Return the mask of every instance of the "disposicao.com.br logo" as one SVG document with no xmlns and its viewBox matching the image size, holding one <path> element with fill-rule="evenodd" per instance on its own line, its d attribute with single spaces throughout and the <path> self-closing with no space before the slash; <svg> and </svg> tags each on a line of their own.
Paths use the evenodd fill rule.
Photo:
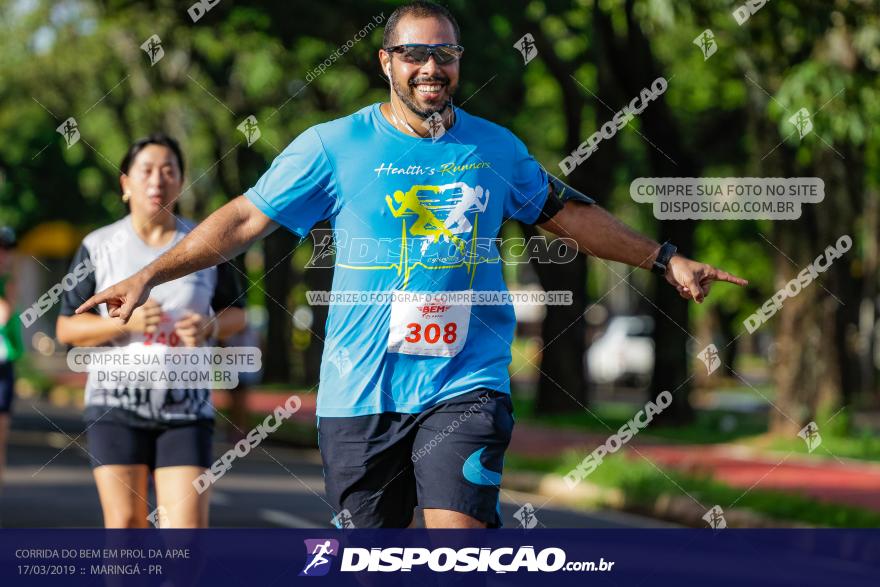
<svg viewBox="0 0 880 587">
<path fill-rule="evenodd" d="M 471 547 L 460 548 L 440 547 L 431 549 L 419 547 L 402 547 L 370 548 L 348 547 L 343 549 L 339 571 L 344 572 L 410 572 L 415 567 L 422 567 L 434 572 L 486 572 L 505 573 L 522 571 L 533 572 L 578 571 L 610 571 L 615 563 L 602 558 L 598 561 L 567 561 L 565 551 L 560 548 L 551 547 L 536 551 L 533 546 L 524 545 L 516 548 L 508 547 L 491 548 Z M 332 561 L 339 553 L 338 541 L 330 539 L 305 539 L 308 556 L 305 566 L 299 576 L 316 576 L 328 574 Z"/>
</svg>

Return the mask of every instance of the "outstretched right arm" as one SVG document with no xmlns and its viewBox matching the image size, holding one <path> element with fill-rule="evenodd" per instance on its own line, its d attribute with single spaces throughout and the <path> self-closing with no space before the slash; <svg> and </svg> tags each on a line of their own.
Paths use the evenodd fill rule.
<svg viewBox="0 0 880 587">
<path fill-rule="evenodd" d="M 110 317 L 120 317 L 125 324 L 135 309 L 146 301 L 152 288 L 162 283 L 176 279 L 199 270 L 219 264 L 237 256 L 252 244 L 273 232 L 279 225 L 263 213 L 244 196 L 239 196 L 216 211 L 197 226 L 173 248 L 130 277 L 92 296 L 76 309 L 77 315 L 101 303 L 107 303 Z"/>
</svg>

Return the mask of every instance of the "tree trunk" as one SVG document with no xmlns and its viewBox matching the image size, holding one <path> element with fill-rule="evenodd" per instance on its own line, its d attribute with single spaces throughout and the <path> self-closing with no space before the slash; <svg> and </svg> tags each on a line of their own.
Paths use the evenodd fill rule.
<svg viewBox="0 0 880 587">
<path fill-rule="evenodd" d="M 655 325 L 654 337 L 655 359 L 651 388 L 651 398 L 666 390 L 673 392 L 673 403 L 658 416 L 658 420 L 668 424 L 677 424 L 692 421 L 693 411 L 689 399 L 691 388 L 689 372 L 688 342 L 695 339 L 689 332 L 689 306 L 663 279 L 658 279 L 651 300 Z M 626 0 L 627 34 L 625 39 L 617 38 L 610 17 L 595 4 L 594 17 L 598 32 L 622 92 L 627 96 L 635 96 L 661 75 L 648 40 L 634 15 L 634 2 Z M 685 149 L 677 123 L 665 101 L 661 98 L 647 107 L 639 116 L 652 173 L 656 177 L 699 177 L 701 170 L 694 157 Z M 658 223 L 658 241 L 670 240 L 686 256 L 692 256 L 694 221 L 664 221 Z"/>
<path fill-rule="evenodd" d="M 735 322 L 738 312 L 726 310 L 719 305 L 716 309 L 719 330 L 721 335 L 721 344 L 718 345 L 720 357 L 722 361 L 721 373 L 728 377 L 735 377 L 734 366 L 739 354 L 739 342 L 737 336 L 738 335 Z"/>
<path fill-rule="evenodd" d="M 293 285 L 293 274 L 289 254 L 297 241 L 296 236 L 284 229 L 278 229 L 264 240 L 264 266 L 267 272 L 264 278 L 264 287 L 267 295 L 265 300 L 268 322 L 264 370 L 264 381 L 269 382 L 291 383 L 292 323 L 287 305 L 289 294 Z"/>
<path fill-rule="evenodd" d="M 853 278 L 851 268 L 858 252 L 853 248 L 831 263 L 829 268 L 794 297 L 787 298 L 773 320 L 777 320 L 773 371 L 777 394 L 770 429 L 780 434 L 795 434 L 810 421 L 816 421 L 820 432 L 861 387 L 857 339 L 849 333 L 858 333 L 860 283 Z M 835 202 L 835 214 L 824 214 L 817 211 L 817 205 L 804 205 L 800 222 L 775 222 L 774 241 L 779 250 L 776 257 L 778 279 L 774 289 L 781 288 L 846 233 L 852 238 L 856 211 L 863 189 L 860 156 L 850 148 L 845 153 L 846 160 L 842 163 L 830 149 L 816 155 L 816 163 L 809 169 L 797 169 L 793 175 L 822 177 L 825 181 L 825 202 Z"/>
<path fill-rule="evenodd" d="M 541 330 L 543 345 L 538 386 L 535 404 L 535 413 L 542 414 L 583 411 L 588 403 L 588 374 L 584 359 L 587 350 L 584 314 L 588 306 L 586 289 L 588 274 L 587 255 L 579 254 L 572 262 L 562 265 L 532 263 L 544 291 L 572 291 L 572 306 L 547 306 Z M 535 26 L 535 39 L 539 54 L 561 88 L 565 121 L 565 152 L 571 152 L 580 144 L 582 129 L 583 91 L 573 78 L 574 68 L 556 55 L 550 42 L 539 27 Z M 604 202 L 613 185 L 612 171 L 617 154 L 617 140 L 611 139 L 603 143 L 602 147 L 564 180 L 594 198 L 600 204 Z M 613 86 L 608 76 L 603 74 L 605 68 L 600 67 L 597 91 L 601 102 L 616 102 Z M 600 105 L 596 112 L 596 128 L 605 121 L 605 107 Z M 534 227 L 524 227 L 527 238 L 539 234 Z M 601 59 L 596 46 L 594 58 Z M 550 173 L 557 174 L 558 169 L 551 169 Z"/>
<path fill-rule="evenodd" d="M 541 338 L 543 343 L 537 392 L 534 409 L 536 414 L 545 414 L 582 411 L 588 402 L 584 369 L 585 337 L 585 323 L 583 315 L 586 307 L 586 289 L 587 267 L 585 255 L 579 254 L 573 261 L 563 266 L 548 264 L 532 263 L 544 291 L 572 291 L 572 305 L 546 306 L 546 314 L 541 327 Z M 527 239 L 538 234 L 536 227 L 523 226 Z"/>
<path fill-rule="evenodd" d="M 877 189 L 866 189 L 865 201 L 863 237 L 862 289 L 859 307 L 859 340 L 860 370 L 863 393 L 873 396 L 877 386 L 877 365 L 875 361 L 877 340 L 875 334 L 877 326 L 878 280 L 878 249 L 880 249 L 880 232 L 877 227 L 880 222 L 880 205 Z"/>
</svg>

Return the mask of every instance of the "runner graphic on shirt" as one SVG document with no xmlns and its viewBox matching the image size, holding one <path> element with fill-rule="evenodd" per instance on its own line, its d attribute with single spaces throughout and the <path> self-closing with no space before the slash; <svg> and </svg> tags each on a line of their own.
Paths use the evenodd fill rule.
<svg viewBox="0 0 880 587">
<path fill-rule="evenodd" d="M 489 191 L 478 185 L 473 188 L 463 182 L 457 182 L 440 186 L 439 191 L 460 190 L 461 198 L 454 205 L 444 221 L 444 226 L 454 234 L 466 233 L 471 231 L 472 225 L 465 214 L 472 211 L 482 213 L 486 211 L 489 199 Z"/>
<path fill-rule="evenodd" d="M 432 211 L 426 208 L 418 196 L 419 192 L 427 192 L 440 193 L 442 187 L 430 185 L 414 185 L 406 192 L 399 190 L 394 191 L 394 200 L 386 194 L 386 202 L 395 218 L 413 214 L 417 215 L 417 219 L 409 229 L 410 234 L 417 236 L 424 236 L 429 238 L 430 242 L 437 243 L 442 235 L 464 252 L 465 242 L 456 236 L 444 225 L 443 221 L 439 220 Z M 395 200 L 400 205 L 396 210 L 394 206 Z"/>
<path fill-rule="evenodd" d="M 480 186 L 470 187 L 466 182 L 455 182 L 438 186 L 428 185 L 415 185 L 405 192 L 401 190 L 395 191 L 393 201 L 390 196 L 386 196 L 386 201 L 395 219 L 410 214 L 415 214 L 419 217 L 409 229 L 410 235 L 426 237 L 422 247 L 422 254 L 426 251 L 428 244 L 437 243 L 441 236 L 455 245 L 463 253 L 466 245 L 465 241 L 455 235 L 470 233 L 474 226 L 465 214 L 469 212 L 481 213 L 486 211 L 489 199 L 489 191 Z M 430 200 L 425 202 L 426 197 L 419 198 L 419 194 L 451 194 L 449 204 L 432 204 Z M 441 220 L 437 215 L 437 211 L 447 211 L 445 219 Z M 400 204 L 399 208 L 394 208 L 394 201 Z"/>
</svg>

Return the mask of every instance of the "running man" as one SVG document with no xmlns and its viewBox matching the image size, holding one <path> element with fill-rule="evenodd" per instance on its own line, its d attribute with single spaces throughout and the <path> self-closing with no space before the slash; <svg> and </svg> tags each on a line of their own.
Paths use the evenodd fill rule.
<svg viewBox="0 0 880 587">
<path fill-rule="evenodd" d="M 157 285 L 234 257 L 281 225 L 305 239 L 314 224 L 328 218 L 338 233 L 354 237 L 338 244 L 342 258 L 351 242 L 400 242 L 410 223 L 390 213 L 384 197 L 420 186 L 462 182 L 491 195 L 467 239 L 494 239 L 507 218 L 535 225 L 575 240 L 581 249 L 599 257 L 657 271 L 684 297 L 702 301 L 714 280 L 746 285 L 746 281 L 677 254 L 671 244 L 661 245 L 627 228 L 587 197 L 549 176 L 511 131 L 452 106 L 463 50 L 456 21 L 445 8 L 426 1 L 400 6 L 387 20 L 379 62 L 391 85 L 390 102 L 370 105 L 352 115 L 306 129 L 279 155 L 255 186 L 207 218 L 175 247 L 138 273 L 88 299 L 77 313 L 106 302 L 110 315 L 126 321 Z M 407 272 L 392 264 L 362 268 L 335 267 L 334 291 L 365 291 L 376 295 L 402 290 L 408 294 L 368 305 L 332 305 L 329 314 L 318 398 L 319 436 L 328 501 L 357 527 L 407 527 L 417 505 L 423 507 L 426 527 L 474 528 L 500 526 L 499 491 L 503 458 L 513 427 L 508 368 L 516 318 L 511 305 L 471 305 L 466 302 L 428 304 L 415 293 L 485 291 L 506 291 L 499 262 L 480 264 L 476 269 L 432 263 L 437 251 L 428 250 L 423 257 L 410 250 Z M 447 130 L 440 138 L 429 137 L 424 121 L 437 113 Z M 342 371 L 330 361 L 344 354 L 352 368 Z"/>
</svg>

